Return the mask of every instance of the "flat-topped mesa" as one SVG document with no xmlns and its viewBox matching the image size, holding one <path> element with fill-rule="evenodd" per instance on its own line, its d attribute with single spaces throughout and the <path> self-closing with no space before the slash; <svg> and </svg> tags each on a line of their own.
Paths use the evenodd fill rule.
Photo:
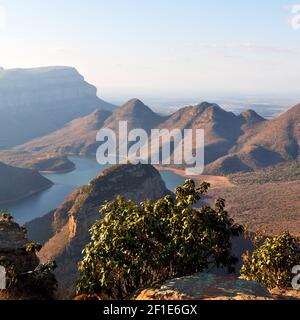
<svg viewBox="0 0 300 320">
<path fill-rule="evenodd" d="M 67 67 L 42 67 L 44 68 L 22 69 L 12 69 L 0 71 L 0 109 L 1 113 L 0 122 L 0 148 L 5 148 L 21 144 L 34 138 L 48 134 L 63 127 L 69 122 L 77 118 L 85 116 L 98 109 L 112 110 L 115 106 L 100 99 L 97 95 L 97 91 L 96 87 L 88 83 L 78 72 L 75 68 Z"/>
<path fill-rule="evenodd" d="M 96 87 L 86 82 L 83 76 L 79 74 L 75 68 L 67 67 L 43 67 L 45 68 L 23 69 L 15 69 L 3 70 L 0 74 L 0 108 L 5 107 L 21 107 L 34 105 L 43 102 L 39 107 L 42 108 L 44 103 L 51 103 L 59 101 L 64 101 L 91 97 L 95 97 L 97 93 Z"/>
</svg>

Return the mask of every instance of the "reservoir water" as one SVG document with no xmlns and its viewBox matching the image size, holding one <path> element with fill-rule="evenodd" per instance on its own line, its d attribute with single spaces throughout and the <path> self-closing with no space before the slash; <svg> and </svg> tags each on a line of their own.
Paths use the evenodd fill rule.
<svg viewBox="0 0 300 320">
<path fill-rule="evenodd" d="M 6 205 L 0 209 L 8 209 L 18 223 L 23 224 L 35 218 L 40 217 L 59 206 L 63 202 L 67 195 L 79 186 L 86 184 L 109 166 L 102 166 L 98 164 L 95 158 L 77 157 L 69 157 L 71 161 L 75 163 L 76 167 L 74 171 L 68 173 L 54 174 L 45 174 L 45 176 L 55 184 L 52 187 L 28 198 Z M 161 171 L 160 173 L 168 189 L 172 191 L 186 179 L 174 173 L 167 171 Z"/>
</svg>

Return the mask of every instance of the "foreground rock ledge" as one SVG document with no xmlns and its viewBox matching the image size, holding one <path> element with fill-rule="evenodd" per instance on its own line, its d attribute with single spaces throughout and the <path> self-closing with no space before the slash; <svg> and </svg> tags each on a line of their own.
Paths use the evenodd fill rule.
<svg viewBox="0 0 300 320">
<path fill-rule="evenodd" d="M 162 286 L 159 288 L 152 288 L 144 290 L 137 296 L 136 300 L 274 300 L 266 287 L 258 283 L 242 280 L 235 276 L 228 275 L 224 276 L 218 276 L 214 274 L 196 274 L 189 277 L 185 277 L 168 281 Z"/>
</svg>

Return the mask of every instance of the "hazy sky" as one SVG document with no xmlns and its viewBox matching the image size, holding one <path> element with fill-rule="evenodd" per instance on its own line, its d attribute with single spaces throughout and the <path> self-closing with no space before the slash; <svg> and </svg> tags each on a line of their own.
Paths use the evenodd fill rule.
<svg viewBox="0 0 300 320">
<path fill-rule="evenodd" d="M 300 31 L 296 15 L 298 0 L 287 1 L 281 0 L 115 0 L 0 0 L 0 65 L 5 68 L 42 66 L 49 65 L 69 65 L 75 67 L 106 96 L 126 93 L 130 96 L 136 95 L 140 92 L 156 95 L 171 95 L 176 96 L 209 92 L 218 94 L 226 92 L 268 93 L 272 92 L 285 93 L 299 92 L 300 78 Z"/>
</svg>

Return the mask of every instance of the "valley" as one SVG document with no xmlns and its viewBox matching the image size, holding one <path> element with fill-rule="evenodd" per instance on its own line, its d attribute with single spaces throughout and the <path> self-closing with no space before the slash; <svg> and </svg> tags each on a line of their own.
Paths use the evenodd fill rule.
<svg viewBox="0 0 300 320">
<path fill-rule="evenodd" d="M 24 135 L 24 140 L 1 149 L 0 154 L 0 178 L 3 184 L 0 201 L 0 210 L 8 209 L 18 223 L 26 226 L 29 240 L 37 241 L 43 245 L 38 257 L 43 262 L 55 259 L 58 263 L 58 270 L 54 273 L 59 281 L 59 297 L 67 297 L 71 294 L 77 274 L 76 266 L 81 257 L 81 252 L 90 239 L 89 230 L 96 220 L 101 218 L 99 208 L 102 204 L 120 194 L 127 199 L 141 201 L 148 198 L 157 199 L 166 195 L 174 195 L 174 190 L 188 179 L 194 180 L 197 188 L 204 182 L 208 182 L 211 186 L 208 192 L 197 205 L 213 206 L 220 197 L 226 200 L 226 209 L 235 222 L 245 226 L 252 233 L 258 230 L 266 230 L 267 234 L 274 236 L 288 230 L 293 236 L 300 236 L 300 167 L 299 162 L 300 138 L 298 125 L 300 121 L 299 104 L 279 116 L 268 120 L 252 110 L 246 110 L 236 114 L 225 110 L 215 103 L 204 102 L 191 106 L 182 107 L 170 115 L 161 115 L 155 112 L 138 99 L 132 99 L 118 108 L 108 104 L 101 106 L 99 101 L 90 105 L 82 105 L 54 127 L 45 131 L 34 131 L 32 138 Z M 95 157 L 99 144 L 96 140 L 97 131 L 104 128 L 113 130 L 118 138 L 119 121 L 127 121 L 128 130 L 142 129 L 148 134 L 152 129 L 165 130 L 179 129 L 182 133 L 187 129 L 204 129 L 205 135 L 204 151 L 205 157 L 205 166 L 204 173 L 200 175 L 187 175 L 185 170 L 189 166 L 172 164 L 168 165 L 99 165 Z M 247 239 L 241 238 L 234 242 L 234 251 L 240 259 L 243 249 L 251 247 Z M 41 69 L 39 76 L 50 73 L 56 78 L 56 72 L 70 73 L 74 78 L 75 71 L 50 69 Z M 36 76 L 36 71 L 26 71 L 25 76 Z M 77 81 L 84 81 L 77 73 Z M 170 148 L 172 158 L 175 151 Z"/>
<path fill-rule="evenodd" d="M 297 156 L 298 141 L 297 128 L 300 107 L 296 106 L 278 117 L 270 120 L 266 120 L 253 111 L 249 110 L 237 115 L 224 110 L 216 104 L 206 102 L 180 109 L 170 116 L 159 116 L 137 99 L 132 99 L 115 111 L 97 110 L 86 116 L 75 119 L 59 130 L 50 134 L 33 140 L 9 150 L 0 150 L 0 160 L 12 165 L 39 171 L 55 185 L 50 189 L 8 206 L 18 221 L 23 223 L 42 216 L 58 207 L 75 188 L 85 184 L 108 167 L 98 165 L 95 156 L 98 145 L 95 140 L 98 130 L 103 127 L 117 130 L 119 121 L 127 121 L 129 129 L 142 128 L 147 131 L 153 128 L 178 128 L 205 128 L 205 160 L 206 164 L 204 174 L 199 176 L 186 176 L 184 166 L 157 166 L 168 189 L 172 191 L 186 179 L 191 177 L 198 183 L 206 181 L 211 184 L 210 196 L 212 200 L 220 195 L 228 201 L 228 209 L 243 223 L 250 224 L 253 230 L 269 226 L 275 218 L 272 206 L 273 201 L 283 194 L 284 198 L 277 202 L 275 211 L 284 213 L 277 225 L 272 227 L 270 232 L 276 233 L 286 228 L 294 233 L 298 227 L 293 221 L 298 219 L 299 210 L 298 206 L 297 189 L 300 180 Z M 282 188 L 286 191 L 277 195 L 278 188 Z M 293 137 L 292 142 L 286 143 L 287 137 Z M 285 204 L 292 203 L 292 207 Z M 276 135 L 272 137 L 274 130 Z"/>
<path fill-rule="evenodd" d="M 87 157 L 71 156 L 67 158 L 74 164 L 74 168 L 71 172 L 59 173 L 44 173 L 43 175 L 53 183 L 50 189 L 45 190 L 33 195 L 12 203 L 3 205 L 1 209 L 8 209 L 13 215 L 18 223 L 25 223 L 43 216 L 60 205 L 68 195 L 76 188 L 89 182 L 93 178 L 109 167 L 108 165 L 99 165 L 94 157 Z M 179 172 L 169 173 L 166 168 L 161 168 L 161 174 L 168 189 L 173 191 L 176 187 L 184 182 L 185 178 Z"/>
<path fill-rule="evenodd" d="M 299 61 L 300 5 L 287 0 L 269 1 L 176 1 L 94 1 L 34 1 L 0 0 L 1 59 L 0 64 L 0 310 L 5 309 L 7 300 L 47 301 L 40 313 L 34 305 L 24 306 L 7 304 L 9 317 L 19 310 L 23 318 L 43 317 L 44 313 L 53 318 L 94 318 L 93 312 L 109 318 L 146 314 L 146 309 L 139 309 L 139 300 L 148 300 L 157 317 L 166 316 L 202 313 L 206 307 L 196 308 L 198 300 L 300 300 L 300 66 Z M 208 318 L 218 310 L 222 316 L 235 312 L 228 303 L 219 308 L 208 307 Z M 172 300 L 192 301 L 193 309 L 164 306 Z M 65 315 L 55 306 L 57 300 L 73 300 Z M 116 300 L 121 300 L 122 307 L 118 308 Z"/>
</svg>

